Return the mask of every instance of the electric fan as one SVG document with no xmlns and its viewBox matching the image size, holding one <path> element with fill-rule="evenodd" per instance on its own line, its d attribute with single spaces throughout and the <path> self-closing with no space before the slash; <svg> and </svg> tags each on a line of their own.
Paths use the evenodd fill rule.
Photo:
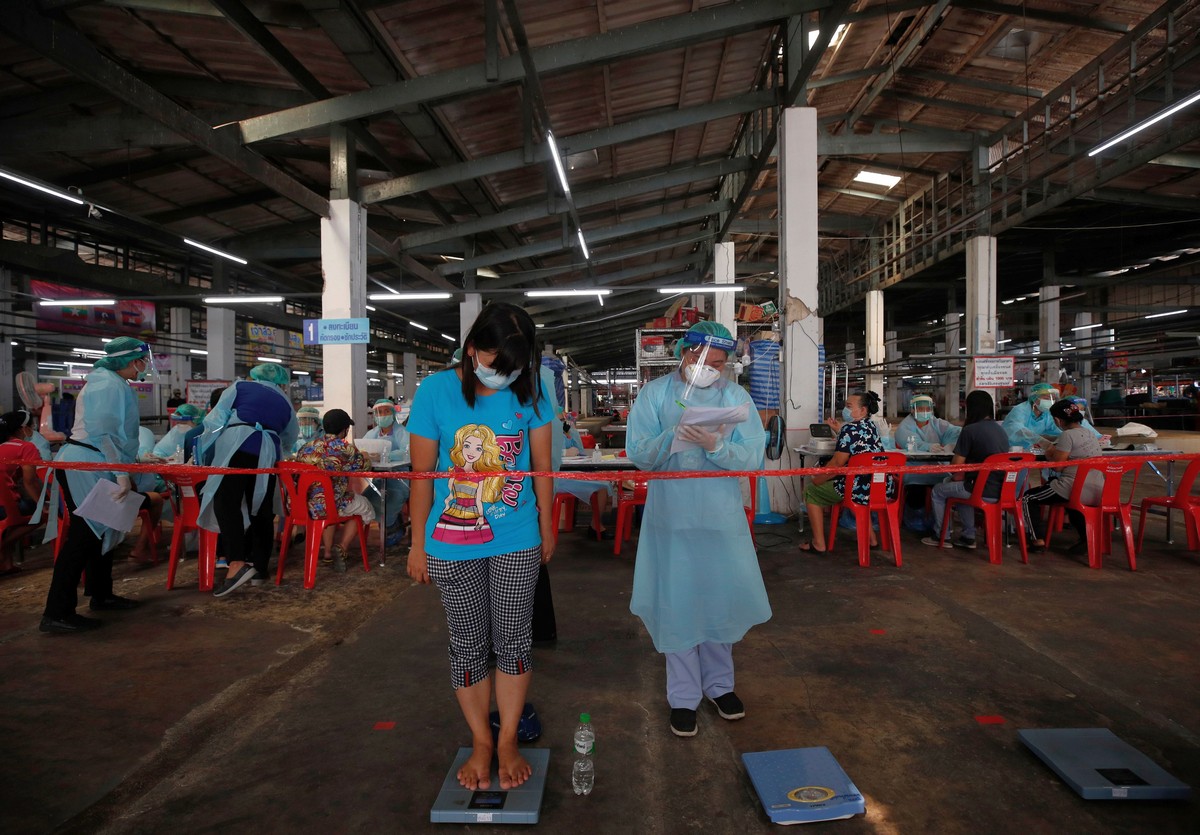
<svg viewBox="0 0 1200 835">
<path fill-rule="evenodd" d="M 38 426 L 40 434 L 49 442 L 62 442 L 67 438 L 63 433 L 54 431 L 49 396 L 55 389 L 54 383 L 39 383 L 33 375 L 28 372 L 21 372 L 16 375 L 15 382 L 18 393 L 26 409 L 36 416 L 40 415 Z"/>
<path fill-rule="evenodd" d="M 769 460 L 778 460 L 782 454 L 786 437 L 785 425 L 783 419 L 778 415 L 773 415 L 768 421 L 766 427 L 766 442 L 765 457 Z M 759 476 L 757 490 L 757 512 L 754 518 L 754 524 L 783 524 L 786 520 L 785 516 L 771 511 L 768 487 L 765 477 Z"/>
</svg>

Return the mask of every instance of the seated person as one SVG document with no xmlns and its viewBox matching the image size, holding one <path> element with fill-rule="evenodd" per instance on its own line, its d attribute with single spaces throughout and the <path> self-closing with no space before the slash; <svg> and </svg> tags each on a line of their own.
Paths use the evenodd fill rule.
<svg viewBox="0 0 1200 835">
<path fill-rule="evenodd" d="M 1004 419 L 1003 425 L 1011 446 L 1027 451 L 1036 446 L 1044 446 L 1048 444 L 1047 438 L 1054 439 L 1063 432 L 1056 423 L 1050 413 L 1051 407 L 1059 398 L 1059 391 L 1047 382 L 1040 382 L 1031 387 L 1028 401 L 1017 404 Z M 1087 420 L 1082 420 L 1081 427 L 1103 443 L 1107 443 L 1109 436 L 1102 436 Z"/>
<path fill-rule="evenodd" d="M 555 493 L 566 493 L 589 502 L 591 507 L 591 534 L 597 541 L 612 539 L 613 535 L 607 529 L 603 521 L 612 500 L 612 482 L 589 481 L 570 479 L 556 479 L 554 485 Z M 569 419 L 564 419 L 561 424 L 564 438 L 562 454 L 556 462 L 555 470 L 560 468 L 562 457 L 576 457 L 586 455 L 578 431 Z"/>
<path fill-rule="evenodd" d="M 188 430 L 184 437 L 183 443 L 185 454 L 185 461 L 191 461 L 194 457 L 196 440 L 204 433 L 203 418 L 194 427 Z M 221 387 L 211 391 L 207 410 L 211 411 L 217 404 L 226 387 Z"/>
<path fill-rule="evenodd" d="M 344 410 L 332 409 L 323 416 L 323 435 L 301 449 L 295 460 L 335 472 L 365 471 L 371 467 L 367 455 L 346 441 L 354 422 Z M 351 491 L 348 477 L 333 477 L 331 481 L 338 515 L 361 517 L 364 528 L 375 520 L 375 513 L 370 503 L 362 496 Z M 356 527 L 350 522 L 337 526 L 338 543 L 333 544 L 335 532 L 333 527 L 326 528 L 324 535 L 324 561 L 333 563 L 334 572 L 346 571 L 345 558 L 347 549 L 356 537 Z M 307 497 L 310 518 L 325 518 L 327 513 L 325 492 L 314 486 Z"/>
<path fill-rule="evenodd" d="M 1059 437 L 1046 451 L 1046 460 L 1055 462 L 1100 456 L 1102 452 L 1098 439 L 1083 427 L 1082 411 L 1077 404 L 1067 398 L 1054 403 L 1048 411 L 1060 429 Z M 1066 504 L 1069 500 L 1074 484 L 1077 468 L 1069 467 L 1059 472 L 1053 473 L 1042 486 L 1028 489 L 1022 497 L 1024 519 L 1031 550 L 1044 550 L 1047 521 L 1043 516 L 1043 510 L 1054 504 Z M 1104 485 L 1103 474 L 1094 470 L 1087 473 L 1087 480 L 1079 496 L 1084 505 L 1097 505 L 1100 501 Z M 1087 554 L 1086 520 L 1078 511 L 1067 509 L 1067 515 L 1078 536 L 1078 541 L 1067 550 L 1072 554 Z"/>
<path fill-rule="evenodd" d="M 0 417 L 0 479 L 4 479 L 17 498 L 19 512 L 24 515 L 32 515 L 42 490 L 42 479 L 39 475 L 37 466 L 44 460 L 30 438 L 36 433 L 34 415 L 27 410 L 16 410 Z M 0 545 L 0 575 L 10 574 L 20 570 L 14 565 L 10 539 L 6 538 Z M 23 529 L 15 528 L 5 534 L 11 534 L 14 541 Z M 6 518 L 4 508 L 0 507 L 0 519 Z"/>
<path fill-rule="evenodd" d="M 880 399 L 875 391 L 861 391 L 853 394 L 845 401 L 842 411 L 842 421 L 831 419 L 827 421 L 838 433 L 834 454 L 826 465 L 831 468 L 845 467 L 853 455 L 865 452 L 883 452 L 884 448 L 874 421 L 870 417 L 878 412 Z M 841 503 L 845 494 L 845 476 L 821 473 L 812 477 L 805 493 L 805 501 L 811 529 L 810 539 L 799 542 L 799 548 L 804 551 L 826 551 L 824 509 Z M 870 476 L 855 476 L 852 488 L 854 502 L 866 505 L 870 488 Z M 896 488 L 895 477 L 887 476 L 887 491 L 889 498 L 895 495 Z M 873 527 L 870 534 L 872 547 L 878 543 Z"/>
<path fill-rule="evenodd" d="M 392 447 L 389 457 L 389 461 L 408 461 L 410 456 L 408 432 L 397 420 L 396 404 L 388 398 L 377 400 L 373 407 L 375 426 L 364 435 L 364 440 L 384 439 L 391 441 Z M 377 488 L 382 481 L 387 491 L 386 500 L 387 517 L 384 521 L 387 529 L 386 546 L 394 546 L 400 543 L 404 533 L 402 510 L 409 497 L 411 485 L 404 478 L 375 479 Z M 372 505 L 378 510 L 376 493 L 371 493 L 375 500 Z"/>
<path fill-rule="evenodd" d="M 153 454 L 164 460 L 169 460 L 174 456 L 177 450 L 182 450 L 186 436 L 190 430 L 201 424 L 204 414 L 199 408 L 191 404 L 185 403 L 177 407 L 169 416 L 170 430 L 154 446 L 152 450 Z"/>
<path fill-rule="evenodd" d="M 899 451 L 950 452 L 958 438 L 962 428 L 934 416 L 934 403 L 932 397 L 922 394 L 912 396 L 909 404 L 910 412 L 901 422 L 895 431 L 895 448 Z M 922 532 L 928 529 L 925 508 L 928 487 L 942 481 L 942 475 L 926 474 L 907 475 L 904 480 L 905 494 L 904 525 L 910 529 Z"/>
<path fill-rule="evenodd" d="M 296 413 L 299 429 L 298 437 L 291 452 L 294 457 L 301 449 L 316 440 L 321 435 L 321 423 L 319 410 L 312 406 L 302 406 Z"/>
</svg>

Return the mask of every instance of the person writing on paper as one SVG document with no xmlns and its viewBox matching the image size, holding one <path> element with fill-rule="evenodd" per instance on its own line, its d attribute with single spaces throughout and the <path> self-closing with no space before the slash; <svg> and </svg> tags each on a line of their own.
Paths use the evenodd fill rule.
<svg viewBox="0 0 1200 835">
<path fill-rule="evenodd" d="M 638 546 L 630 610 L 642 620 L 658 652 L 665 656 L 670 729 L 676 736 L 691 737 L 697 733 L 697 709 L 706 697 L 723 719 L 734 720 L 744 717 L 746 709 L 734 690 L 733 646 L 754 626 L 768 620 L 772 614 L 743 507 L 741 488 L 737 478 L 650 480 Z M 746 391 L 723 374 L 728 356 L 737 346 L 727 328 L 715 322 L 701 321 L 692 326 L 674 347 L 681 364 L 676 371 L 648 383 L 639 394 L 628 416 L 626 453 L 642 471 L 701 471 L 755 470 L 763 465 L 766 433 Z M 745 418 L 733 425 L 709 429 L 699 425 L 679 425 L 688 409 L 744 407 Z"/>
<path fill-rule="evenodd" d="M 138 601 L 113 594 L 112 550 L 123 541 L 124 532 L 75 515 L 75 511 L 101 479 L 117 484 L 116 500 L 135 503 L 154 512 L 161 509 L 161 495 L 132 493 L 132 477 L 118 468 L 110 471 L 57 469 L 49 505 L 48 536 L 55 535 L 60 492 L 71 521 L 56 561 L 40 627 L 43 632 L 74 633 L 99 627 L 103 622 L 76 614 L 77 586 L 85 568 L 87 575 L 85 594 L 90 596 L 91 610 L 119 610 L 136 608 Z M 150 346 L 132 337 L 118 337 L 105 344 L 105 357 L 96 361 L 76 401 L 73 433 L 58 452 L 55 460 L 65 462 L 107 463 L 115 465 L 136 463 L 138 452 L 139 410 L 130 381 L 144 377 L 153 366 Z M 143 524 L 144 553 L 149 553 L 150 525 Z"/>
<path fill-rule="evenodd" d="M 1045 446 L 1062 432 L 1051 414 L 1051 408 L 1059 398 L 1059 390 L 1044 381 L 1033 385 L 1027 402 L 1017 404 L 1004 419 L 1003 425 L 1011 446 L 1020 448 L 1027 451 L 1036 446 Z M 1096 430 L 1084 419 L 1081 424 L 1081 428 L 1105 444 L 1109 438 Z"/>
<path fill-rule="evenodd" d="M 304 446 L 296 456 L 296 461 L 312 465 L 333 472 L 362 472 L 370 469 L 370 461 L 367 455 L 348 441 L 353 421 L 343 409 L 332 409 L 323 416 L 323 436 Z M 364 530 L 376 519 L 375 512 L 367 498 L 351 490 L 349 477 L 332 477 L 336 514 L 343 517 L 359 516 Z M 334 544 L 335 528 L 327 527 L 324 532 L 323 543 L 325 562 L 331 562 L 334 572 L 342 573 L 346 571 L 345 557 L 358 532 L 357 525 L 347 522 L 337 527 L 338 541 Z M 326 492 L 314 485 L 306 498 L 310 518 L 327 518 Z"/>
<path fill-rule="evenodd" d="M 273 468 L 284 450 L 292 448 L 298 434 L 298 423 L 293 406 L 286 393 L 291 374 L 279 363 L 265 363 L 252 367 L 249 380 L 238 380 L 225 389 L 217 403 L 204 419 L 205 432 L 197 442 L 197 456 L 202 462 L 210 459 L 213 467 L 264 470 Z M 227 475 L 213 474 L 205 480 L 198 520 L 200 527 L 219 533 L 228 561 L 228 571 L 223 582 L 214 588 L 214 596 L 222 598 L 249 581 L 266 578 L 274 537 L 273 523 L 278 499 L 275 475 L 263 472 Z"/>
<path fill-rule="evenodd" d="M 170 429 L 153 447 L 152 453 L 164 460 L 169 460 L 176 454 L 177 450 L 183 450 L 185 439 L 189 431 L 200 424 L 204 416 L 203 412 L 195 405 L 184 403 L 175 408 L 170 417 Z"/>
<path fill-rule="evenodd" d="M 859 391 L 849 396 L 843 405 L 840 422 L 834 419 L 827 421 L 838 433 L 834 454 L 826 466 L 832 468 L 845 467 L 853 455 L 866 452 L 883 452 L 884 448 L 874 421 L 870 417 L 879 411 L 880 397 L 875 391 Z M 805 493 L 805 500 L 812 538 L 799 543 L 800 550 L 822 552 L 826 550 L 824 510 L 842 502 L 845 494 L 845 476 L 820 473 L 811 478 Z M 870 476 L 855 476 L 852 488 L 854 502 L 861 504 L 867 504 L 870 488 Z M 889 498 L 894 497 L 897 489 L 894 476 L 887 476 L 887 491 Z M 876 535 L 873 528 L 870 535 L 872 546 L 876 545 Z"/>
<path fill-rule="evenodd" d="M 381 439 L 390 441 L 391 446 L 388 461 L 408 462 L 410 458 L 410 443 L 408 433 L 398 421 L 396 406 L 393 401 L 385 398 L 376 401 L 373 407 L 375 426 L 364 435 L 365 440 Z M 402 515 L 403 505 L 409 500 L 410 488 L 408 480 L 392 478 L 388 479 L 376 479 L 376 485 L 385 484 L 387 492 L 386 501 L 387 517 L 384 521 L 387 531 L 385 545 L 391 547 L 399 544 L 404 534 Z"/>
<path fill-rule="evenodd" d="M 962 428 L 934 416 L 934 403 L 932 397 L 923 394 L 913 396 L 910 401 L 910 412 L 901 422 L 895 432 L 895 443 L 897 451 L 947 452 L 952 450 Z"/>
</svg>

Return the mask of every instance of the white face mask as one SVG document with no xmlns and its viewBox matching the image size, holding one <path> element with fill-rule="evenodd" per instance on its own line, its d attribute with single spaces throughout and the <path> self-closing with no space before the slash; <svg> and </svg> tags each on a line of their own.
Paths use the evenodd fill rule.
<svg viewBox="0 0 1200 835">
<path fill-rule="evenodd" d="M 1052 399 L 1040 399 L 1037 401 L 1039 410 L 1042 413 L 1048 413 L 1054 402 Z"/>
<path fill-rule="evenodd" d="M 710 386 L 714 383 L 721 377 L 721 373 L 714 368 L 705 364 L 696 363 L 685 368 L 685 374 L 690 384 L 698 388 L 706 388 Z"/>
<path fill-rule="evenodd" d="M 476 359 L 475 375 L 478 381 L 486 387 L 497 391 L 506 389 L 522 374 L 519 369 L 514 371 L 507 375 L 500 374 Z"/>
<path fill-rule="evenodd" d="M 920 423 L 925 423 L 929 422 L 932 416 L 932 412 L 923 410 L 921 411 L 914 411 L 914 419 Z"/>
</svg>

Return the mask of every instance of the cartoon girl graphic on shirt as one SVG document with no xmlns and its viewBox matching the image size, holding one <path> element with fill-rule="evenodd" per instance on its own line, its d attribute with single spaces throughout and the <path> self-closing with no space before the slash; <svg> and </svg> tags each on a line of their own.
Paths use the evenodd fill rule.
<svg viewBox="0 0 1200 835">
<path fill-rule="evenodd" d="M 484 513 L 484 503 L 494 503 L 500 499 L 504 482 L 503 477 L 475 475 L 481 473 L 504 473 L 504 467 L 501 449 L 492 430 L 485 425 L 469 424 L 458 429 L 449 455 L 453 463 L 446 501 L 431 537 L 435 540 L 452 544 L 481 544 L 493 540 L 493 533 Z"/>
</svg>

